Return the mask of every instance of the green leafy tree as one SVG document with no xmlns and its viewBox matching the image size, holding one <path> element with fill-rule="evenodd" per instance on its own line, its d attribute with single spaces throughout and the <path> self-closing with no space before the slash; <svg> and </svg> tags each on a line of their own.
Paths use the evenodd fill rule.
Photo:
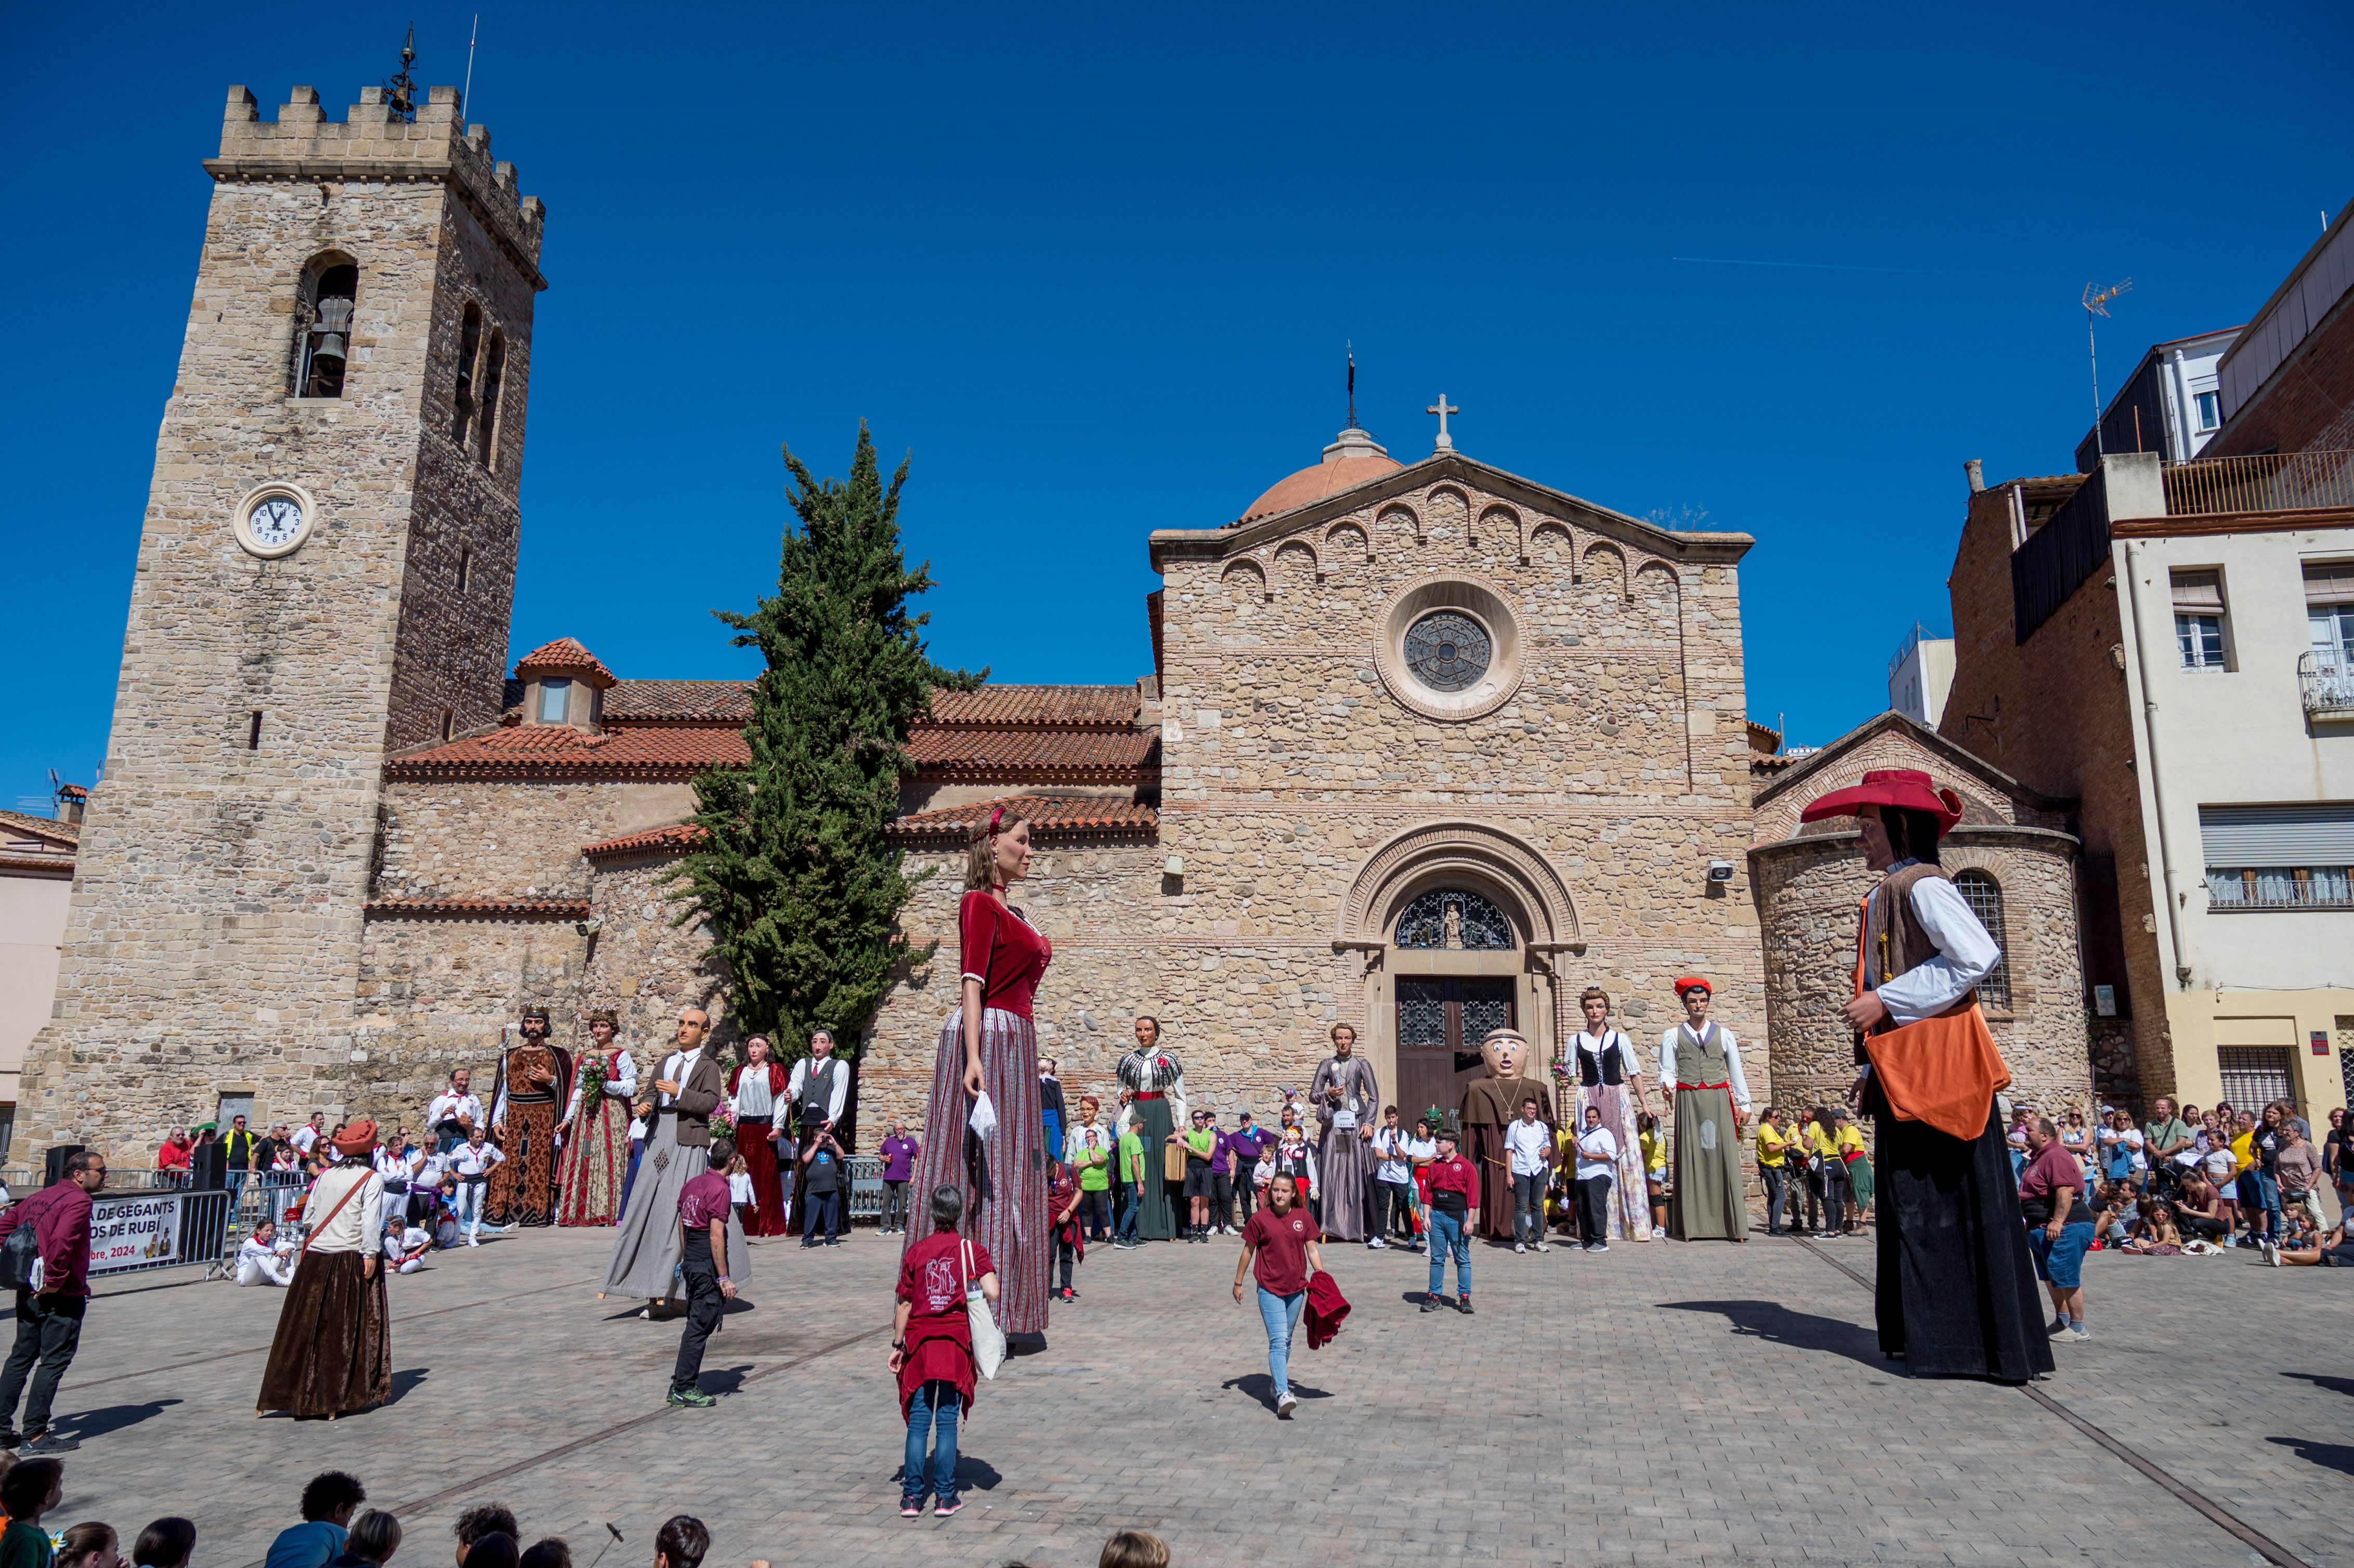
<svg viewBox="0 0 2354 1568">
<path fill-rule="evenodd" d="M 862 420 L 848 482 L 820 481 L 786 448 L 798 526 L 785 532 L 777 589 L 750 613 L 714 612 L 737 632 L 735 645 L 758 648 L 767 668 L 752 687 L 748 765 L 710 768 L 695 779 L 696 822 L 709 837 L 675 872 L 684 920 L 704 920 L 732 981 L 732 1014 L 744 1032 L 770 1033 L 787 1060 L 805 1053 L 809 1032 L 821 1025 L 835 1032 L 838 1056 L 852 1058 L 900 962 L 928 959 L 931 948 L 910 953 L 895 923 L 925 873 L 910 877 L 884 832 L 896 807 L 911 726 L 927 714 L 935 687 L 969 689 L 985 678 L 932 664 L 919 633 L 929 616 L 908 613 L 908 600 L 932 587 L 927 567 L 906 568 L 896 522 L 907 463 L 884 487 L 870 435 Z"/>
</svg>

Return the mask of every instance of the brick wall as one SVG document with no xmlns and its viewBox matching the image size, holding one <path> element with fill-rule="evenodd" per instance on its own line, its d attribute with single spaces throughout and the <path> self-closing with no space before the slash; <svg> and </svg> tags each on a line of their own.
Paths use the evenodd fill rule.
<svg viewBox="0 0 2354 1568">
<path fill-rule="evenodd" d="M 2009 563 L 2011 522 L 2007 485 L 1972 496 L 1949 580 L 1957 668 L 1939 730 L 1946 736 L 2044 796 L 2074 800 L 2069 828 L 2082 842 L 2089 875 L 2109 874 L 2117 916 L 2112 934 L 2084 930 L 2087 951 L 2121 954 L 2120 1008 L 2130 1015 L 2131 1061 L 2112 1060 L 2115 1080 L 2134 1079 L 2148 1096 L 2173 1091 L 2172 1052 L 2162 1001 L 2168 984 L 2158 959 L 2125 673 L 2118 661 L 2123 643 L 2113 566 L 2104 564 L 2023 646 L 2014 643 Z M 2029 493 L 2048 507 L 2070 482 L 2029 481 Z M 2088 912 L 2107 908 L 2107 899 L 2088 896 L 2081 906 Z M 2120 983 L 2095 971 L 2095 981 Z"/>
<path fill-rule="evenodd" d="M 2204 448 L 2200 456 L 2210 459 L 2272 451 L 2354 450 L 2354 291 L 2341 297 L 2324 320 Z"/>
</svg>

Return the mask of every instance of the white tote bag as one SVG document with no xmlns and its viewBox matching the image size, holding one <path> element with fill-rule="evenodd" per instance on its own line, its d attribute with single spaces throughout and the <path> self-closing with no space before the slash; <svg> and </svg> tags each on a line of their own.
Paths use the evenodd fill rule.
<svg viewBox="0 0 2354 1568">
<path fill-rule="evenodd" d="M 976 1370 L 983 1379 L 992 1380 L 1006 1353 L 1006 1340 L 990 1308 L 978 1279 L 972 1276 L 972 1256 L 970 1241 L 960 1243 L 967 1308 Z"/>
<path fill-rule="evenodd" d="M 998 1126 L 998 1118 L 990 1097 L 985 1090 L 977 1096 L 969 1119 L 971 1131 L 984 1141 L 990 1138 Z"/>
</svg>

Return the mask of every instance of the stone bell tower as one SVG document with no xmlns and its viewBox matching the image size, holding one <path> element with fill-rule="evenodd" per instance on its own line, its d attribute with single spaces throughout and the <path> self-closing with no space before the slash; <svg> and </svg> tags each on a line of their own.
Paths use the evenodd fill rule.
<svg viewBox="0 0 2354 1568">
<path fill-rule="evenodd" d="M 191 314 L 157 442 L 104 774 L 87 813 L 54 1014 L 27 1054 L 19 1117 L 29 1148 L 77 1140 L 141 1162 L 170 1125 L 210 1118 L 222 1095 L 252 1095 L 255 1123 L 337 1111 L 369 1072 L 351 1029 L 385 755 L 496 722 L 520 535 L 518 500 L 543 216 L 446 86 L 414 102 L 405 73 L 333 122 L 304 86 L 267 122 L 244 87 L 230 88 Z"/>
</svg>

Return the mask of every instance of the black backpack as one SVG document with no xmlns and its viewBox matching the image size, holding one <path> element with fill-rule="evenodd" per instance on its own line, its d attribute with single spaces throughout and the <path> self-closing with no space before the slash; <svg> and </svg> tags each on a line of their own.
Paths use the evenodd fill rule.
<svg viewBox="0 0 2354 1568">
<path fill-rule="evenodd" d="M 0 1287 L 22 1291 L 32 1291 L 37 1288 L 36 1272 L 41 1263 L 37 1229 L 32 1215 L 24 1212 L 30 1199 L 16 1206 L 17 1223 L 0 1245 Z"/>
</svg>

